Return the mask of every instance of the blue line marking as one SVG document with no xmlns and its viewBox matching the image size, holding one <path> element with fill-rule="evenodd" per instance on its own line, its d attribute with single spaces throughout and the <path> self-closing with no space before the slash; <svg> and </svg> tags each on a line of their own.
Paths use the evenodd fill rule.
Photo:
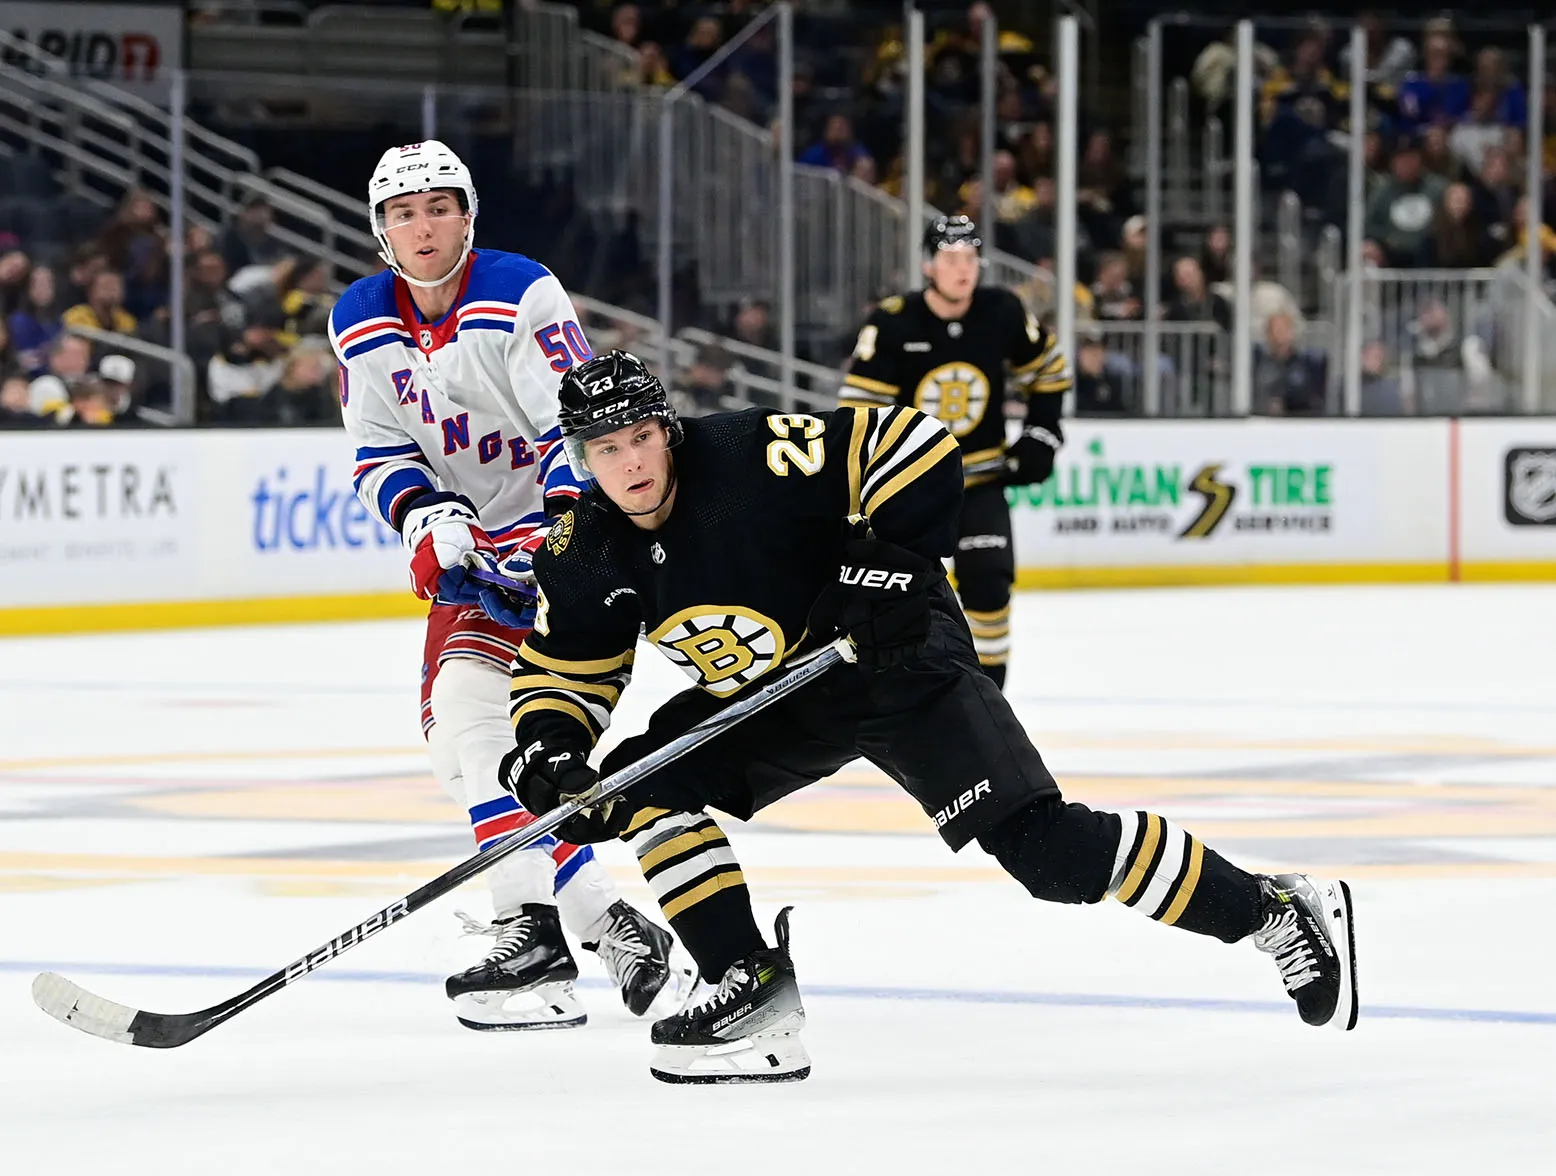
<svg viewBox="0 0 1556 1176">
<path fill-rule="evenodd" d="M 804 995 L 849 999 L 1003 1005 L 1246 1013 L 1292 1016 L 1295 1008 L 1287 1001 L 1256 1001 L 1216 998 L 1156 997 L 1086 993 L 1037 992 L 804 984 Z M 264 975 L 254 969 L 213 965 L 133 964 L 0 960 L 0 972 L 34 973 L 52 971 L 67 975 L 74 973 L 208 979 L 228 978 L 252 982 Z M 1556 1012 L 1378 1005 L 1362 1003 L 1361 1019 L 1497 1024 L 1556 1025 Z M 400 971 L 326 969 L 314 974 L 317 979 L 348 983 L 390 983 L 440 986 L 445 978 L 438 974 Z M 610 981 L 589 976 L 576 982 L 585 989 L 611 989 Z"/>
</svg>

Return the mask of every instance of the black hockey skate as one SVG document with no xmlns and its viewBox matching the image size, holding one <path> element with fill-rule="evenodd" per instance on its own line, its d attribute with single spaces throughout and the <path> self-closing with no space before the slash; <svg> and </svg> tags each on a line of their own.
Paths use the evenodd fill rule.
<svg viewBox="0 0 1556 1176">
<path fill-rule="evenodd" d="M 460 1023 L 471 1029 L 487 1031 L 562 1028 L 584 1025 L 587 1016 L 572 989 L 579 972 L 561 931 L 557 907 L 543 904 L 524 904 L 517 914 L 484 926 L 459 912 L 469 933 L 495 935 L 497 941 L 481 964 L 448 978 L 445 992 L 456 1004 Z"/>
<path fill-rule="evenodd" d="M 1295 1000 L 1302 1019 L 1309 1025 L 1354 1029 L 1358 1015 L 1353 910 L 1349 887 L 1342 881 L 1325 882 L 1300 874 L 1284 874 L 1262 877 L 1265 921 L 1253 937 L 1255 946 L 1274 957 L 1289 995 Z"/>
<path fill-rule="evenodd" d="M 789 950 L 788 906 L 781 911 L 776 922 L 777 948 L 760 950 L 728 967 L 715 992 L 704 1002 L 653 1024 L 651 1039 L 655 1047 L 650 1074 L 665 1083 L 721 1083 L 798 1081 L 810 1075 L 810 1060 L 798 1035 L 806 1020 Z"/>
<path fill-rule="evenodd" d="M 695 977 L 691 970 L 671 962 L 674 937 L 623 900 L 618 900 L 605 912 L 608 920 L 598 943 L 584 943 L 583 947 L 598 954 L 630 1013 L 640 1017 L 654 1010 L 663 1016 L 677 1010 L 694 986 Z"/>
</svg>

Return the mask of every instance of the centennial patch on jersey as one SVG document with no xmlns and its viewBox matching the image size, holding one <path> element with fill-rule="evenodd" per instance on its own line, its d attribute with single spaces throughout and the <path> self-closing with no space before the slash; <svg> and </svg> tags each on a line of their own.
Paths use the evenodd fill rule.
<svg viewBox="0 0 1556 1176">
<path fill-rule="evenodd" d="M 567 549 L 574 531 L 574 515 L 572 511 L 568 511 L 553 522 L 549 530 L 545 541 L 547 547 L 553 556 L 560 556 Z"/>
<path fill-rule="evenodd" d="M 936 367 L 926 374 L 915 391 L 914 404 L 919 410 L 944 422 L 953 435 L 959 438 L 971 433 L 983 419 L 989 405 L 991 393 L 989 380 L 976 365 L 963 361 L 953 361 Z"/>
<path fill-rule="evenodd" d="M 884 312 L 890 314 L 895 314 L 900 312 L 904 306 L 904 300 L 902 296 L 890 296 L 879 302 L 879 308 Z"/>
<path fill-rule="evenodd" d="M 731 695 L 775 666 L 781 659 L 785 646 L 782 630 L 775 621 L 753 610 L 737 606 L 705 605 L 679 610 L 647 635 L 668 659 L 688 674 L 699 686 L 718 696 Z"/>
</svg>

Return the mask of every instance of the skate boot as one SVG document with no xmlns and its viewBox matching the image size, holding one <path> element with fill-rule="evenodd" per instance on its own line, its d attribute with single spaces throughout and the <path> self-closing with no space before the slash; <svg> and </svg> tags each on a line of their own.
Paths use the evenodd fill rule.
<svg viewBox="0 0 1556 1176">
<path fill-rule="evenodd" d="M 1345 882 L 1316 880 L 1301 874 L 1283 874 L 1261 877 L 1265 919 L 1253 938 L 1255 946 L 1274 957 L 1289 995 L 1295 1000 L 1302 1019 L 1310 1025 L 1354 1029 L 1358 1016 L 1353 911 L 1350 889 Z"/>
<path fill-rule="evenodd" d="M 653 1024 L 651 1038 L 654 1048 L 650 1074 L 663 1082 L 694 1084 L 798 1081 L 810 1075 L 810 1060 L 798 1035 L 806 1020 L 789 951 L 788 906 L 779 914 L 776 924 L 777 948 L 758 951 L 728 967 L 714 993 L 705 1001 Z"/>
<path fill-rule="evenodd" d="M 561 930 L 557 907 L 543 904 L 524 904 L 517 913 L 486 926 L 459 912 L 468 933 L 494 935 L 497 941 L 481 963 L 446 980 L 446 993 L 455 1003 L 460 1023 L 474 1030 L 520 1030 L 562 1028 L 584 1025 L 587 1016 L 572 987 L 579 973 Z"/>
<path fill-rule="evenodd" d="M 694 986 L 695 978 L 692 969 L 671 962 L 674 937 L 623 900 L 617 900 L 606 912 L 607 923 L 597 943 L 583 943 L 584 948 L 598 953 L 629 1012 L 640 1017 L 652 1011 L 663 1017 L 678 1010 Z"/>
</svg>

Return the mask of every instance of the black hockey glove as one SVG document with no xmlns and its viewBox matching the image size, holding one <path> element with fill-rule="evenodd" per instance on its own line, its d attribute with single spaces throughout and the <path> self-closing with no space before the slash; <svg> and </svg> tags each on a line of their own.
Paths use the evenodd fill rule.
<svg viewBox="0 0 1556 1176">
<path fill-rule="evenodd" d="M 812 635 L 848 634 L 855 644 L 858 664 L 868 672 L 897 665 L 921 654 L 927 641 L 930 624 L 929 587 L 945 574 L 940 564 L 898 546 L 876 539 L 849 539 L 846 544 L 837 582 L 823 592 L 812 609 L 809 628 Z"/>
<path fill-rule="evenodd" d="M 1029 424 L 1024 428 L 1020 437 L 1008 447 L 1006 485 L 1021 486 L 1044 483 L 1052 475 L 1058 450 L 1063 444 L 1063 434 L 1056 422 L 1051 428 Z"/>
<path fill-rule="evenodd" d="M 503 758 L 499 770 L 499 783 L 531 813 L 540 816 L 587 793 L 598 780 L 598 773 L 590 767 L 584 752 L 549 749 L 542 740 L 537 740 L 525 747 L 516 747 Z M 577 844 L 612 840 L 623 831 L 630 812 L 613 798 L 602 805 L 591 807 L 562 823 L 555 832 L 560 839 Z"/>
</svg>

